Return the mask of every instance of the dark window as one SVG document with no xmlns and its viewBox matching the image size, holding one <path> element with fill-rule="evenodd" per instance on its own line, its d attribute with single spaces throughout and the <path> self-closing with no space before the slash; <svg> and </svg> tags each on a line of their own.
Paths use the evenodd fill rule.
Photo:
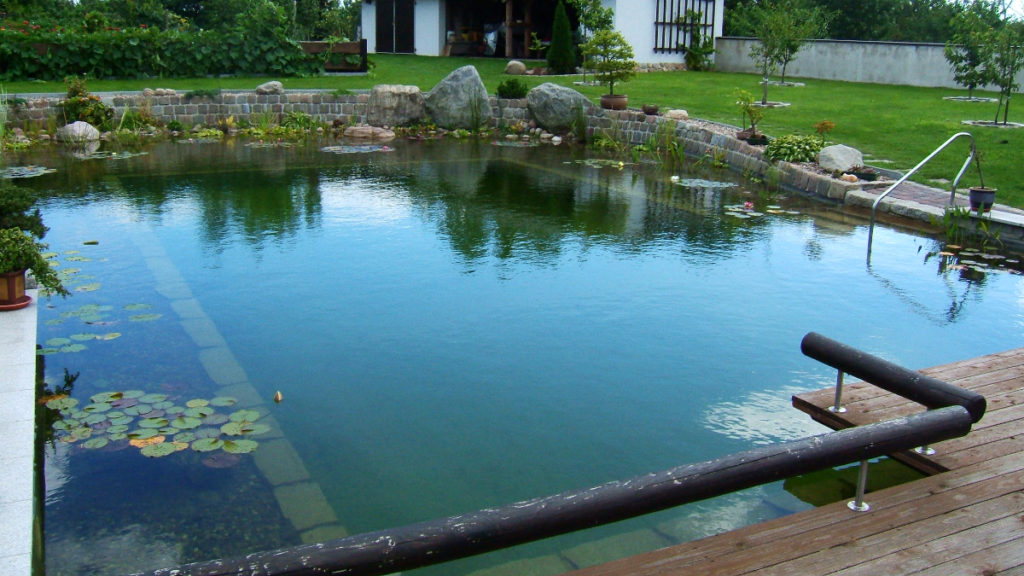
<svg viewBox="0 0 1024 576">
<path fill-rule="evenodd" d="M 656 0 L 657 4 L 654 27 L 655 31 L 654 52 L 682 53 L 689 44 L 692 36 L 702 37 L 714 34 L 714 27 L 716 3 L 712 0 Z"/>
</svg>

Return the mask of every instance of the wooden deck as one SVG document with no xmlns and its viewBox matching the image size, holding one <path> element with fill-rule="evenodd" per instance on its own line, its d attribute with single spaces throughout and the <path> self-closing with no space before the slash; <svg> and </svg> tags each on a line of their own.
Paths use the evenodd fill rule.
<svg viewBox="0 0 1024 576">
<path fill-rule="evenodd" d="M 869 512 L 852 512 L 843 501 L 704 539 L 573 572 L 573 576 L 630 576 L 775 574 L 812 575 L 828 574 L 882 576 L 902 574 L 941 575 L 1024 575 L 1024 348 L 927 369 L 924 373 L 985 395 L 989 404 L 986 413 L 968 436 L 936 444 L 932 457 L 909 452 L 898 457 L 934 476 L 868 494 L 865 499 L 872 506 Z M 834 388 L 794 396 L 793 405 L 830 427 L 839 428 L 879 421 L 923 410 L 921 406 L 862 382 L 844 386 L 843 403 L 848 411 L 838 415 L 827 410 L 834 400 Z"/>
</svg>

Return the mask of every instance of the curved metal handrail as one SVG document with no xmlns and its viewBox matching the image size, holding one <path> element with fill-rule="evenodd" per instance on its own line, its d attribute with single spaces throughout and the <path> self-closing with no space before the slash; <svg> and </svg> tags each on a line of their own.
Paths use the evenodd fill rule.
<svg viewBox="0 0 1024 576">
<path fill-rule="evenodd" d="M 867 260 L 870 265 L 874 226 L 877 207 L 885 197 L 954 141 L 961 137 L 965 136 L 970 139 L 970 153 L 952 183 L 949 205 L 954 205 L 956 188 L 971 162 L 976 156 L 976 145 L 972 134 L 965 132 L 959 132 L 949 138 L 913 168 L 901 177 L 874 200 L 872 205 L 869 231 L 868 236 Z"/>
</svg>

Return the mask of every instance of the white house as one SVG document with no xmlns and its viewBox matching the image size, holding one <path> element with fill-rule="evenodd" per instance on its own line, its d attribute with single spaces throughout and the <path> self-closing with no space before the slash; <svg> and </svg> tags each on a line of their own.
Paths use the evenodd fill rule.
<svg viewBox="0 0 1024 576">
<path fill-rule="evenodd" d="M 362 10 L 362 30 L 370 52 L 391 53 L 413 53 L 432 56 L 453 55 L 472 55 L 522 58 L 532 56 L 529 48 L 535 34 L 540 41 L 549 40 L 556 0 L 364 0 Z M 722 36 L 724 0 L 602 0 L 603 5 L 613 8 L 615 15 L 615 26 L 633 46 L 636 61 L 643 63 L 682 62 L 683 52 L 680 48 L 689 42 L 689 26 L 682 25 L 679 20 L 688 14 L 699 13 L 697 24 L 704 35 Z"/>
</svg>

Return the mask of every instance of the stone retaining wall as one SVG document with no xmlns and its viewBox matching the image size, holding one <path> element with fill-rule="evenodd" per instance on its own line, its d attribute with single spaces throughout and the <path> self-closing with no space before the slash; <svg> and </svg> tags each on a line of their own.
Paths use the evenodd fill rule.
<svg viewBox="0 0 1024 576">
<path fill-rule="evenodd" d="M 215 97 L 188 97 L 179 94 L 147 96 L 140 94 L 107 96 L 102 99 L 115 110 L 115 122 L 126 109 L 147 108 L 156 117 L 166 122 L 174 118 L 187 127 L 199 124 L 215 126 L 219 118 L 229 117 L 253 119 L 254 114 L 304 112 L 329 123 L 337 119 L 346 124 L 363 124 L 367 117 L 368 94 L 335 95 L 329 92 L 292 92 L 282 95 L 260 95 L 250 92 L 224 92 Z M 773 165 L 762 158 L 762 149 L 730 136 L 733 128 L 714 130 L 705 128 L 706 122 L 677 121 L 660 116 L 649 116 L 637 110 L 612 111 L 593 106 L 586 113 L 588 138 L 600 133 L 632 145 L 646 144 L 672 133 L 690 158 L 709 156 L 725 163 L 735 170 L 749 176 L 766 178 Z M 771 176 L 782 188 L 806 193 L 839 204 L 862 207 L 870 204 L 874 196 L 858 183 L 849 183 L 807 170 L 800 165 L 778 162 Z M 54 120 L 60 117 L 59 103 L 62 96 L 33 99 L 9 114 L 11 122 L 26 129 L 56 128 Z M 496 127 L 532 119 L 525 100 L 502 100 L 492 97 L 490 101 Z M 886 201 L 880 207 L 881 211 L 926 222 L 934 218 L 942 219 L 942 208 L 924 205 L 909 206 L 904 203 Z M 1003 239 L 1019 239 L 1024 246 L 1024 228 L 1010 225 L 1004 233 Z"/>
</svg>

